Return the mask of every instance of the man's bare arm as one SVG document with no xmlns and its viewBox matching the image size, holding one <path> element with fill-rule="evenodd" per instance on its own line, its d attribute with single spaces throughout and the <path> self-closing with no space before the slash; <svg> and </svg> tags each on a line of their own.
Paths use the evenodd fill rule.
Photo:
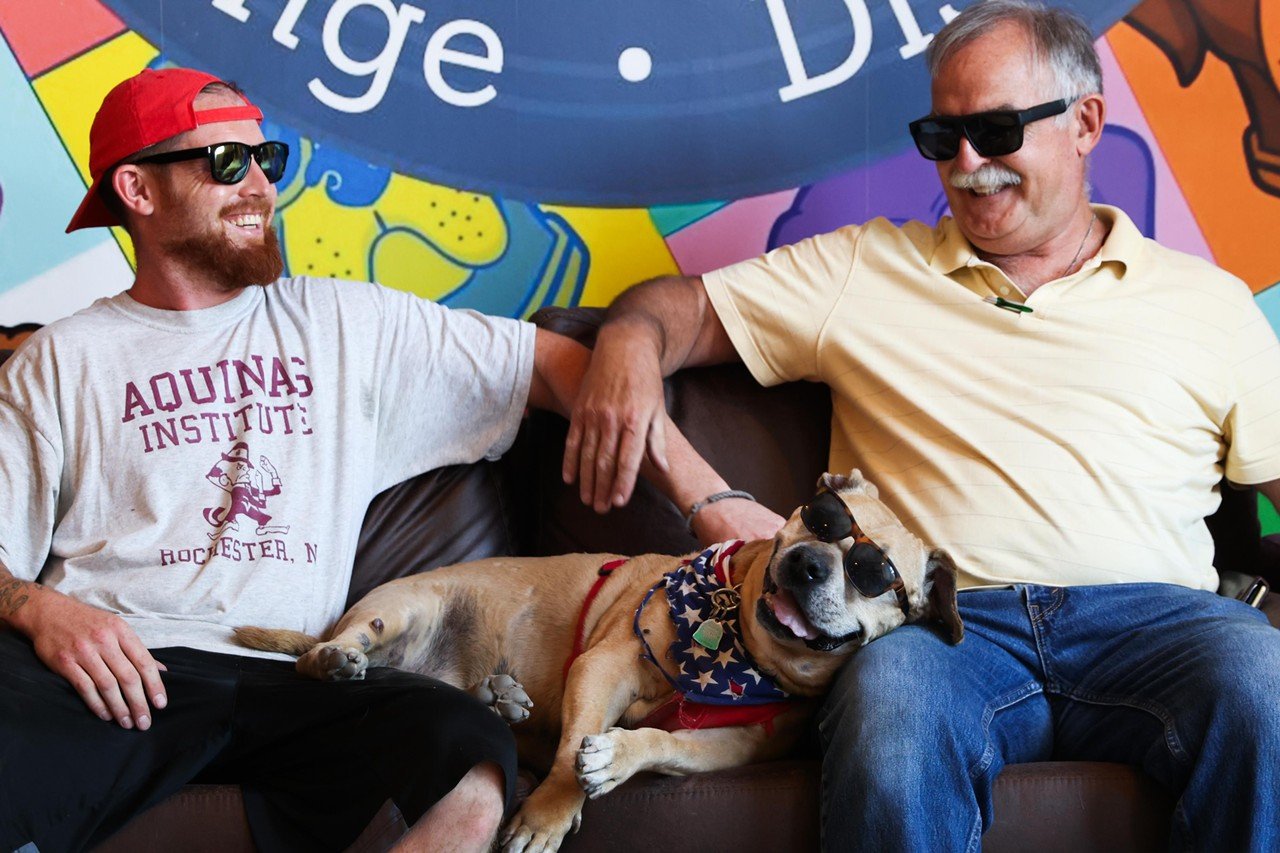
<svg viewBox="0 0 1280 853">
<path fill-rule="evenodd" d="M 610 308 L 600 332 L 572 414 L 563 468 L 566 483 L 578 478 L 581 498 L 600 512 L 627 502 L 641 457 L 646 455 L 659 470 L 670 471 L 662 379 L 681 367 L 726 362 L 737 355 L 708 299 L 701 277 L 672 277 L 657 278 L 634 286 L 620 295 Z"/>
<path fill-rule="evenodd" d="M 637 431 L 623 434 L 623 448 L 619 455 L 596 454 L 592 463 L 584 456 L 581 463 L 575 462 L 572 472 L 591 488 L 583 494 L 602 499 L 607 510 L 611 495 L 621 496 L 619 505 L 630 500 L 637 475 L 642 474 L 659 488 L 683 512 L 707 495 L 728 489 L 728 485 L 697 452 L 671 421 L 662 406 L 661 419 L 667 444 L 663 454 L 672 464 L 661 468 L 649 461 L 655 453 L 646 453 L 645 440 Z M 535 365 L 529 400 L 531 405 L 569 416 L 591 360 L 591 352 L 570 339 L 539 329 L 535 345 Z M 747 504 L 735 515 L 724 511 L 729 507 L 714 505 L 699 513 L 695 520 L 695 531 L 703 542 L 708 543 L 736 536 L 747 538 L 767 538 L 783 524 L 781 518 L 763 506 Z M 587 464 L 589 468 L 579 469 L 577 464 Z"/>
<path fill-rule="evenodd" d="M 148 729 L 151 723 L 150 704 L 160 710 L 168 703 L 160 675 L 163 665 L 154 660 L 132 629 L 120 617 L 82 603 L 37 583 L 17 579 L 0 563 L 0 621 L 30 638 L 37 656 L 48 667 L 68 681 L 93 713 L 105 721 L 114 720 L 124 728 Z"/>
</svg>

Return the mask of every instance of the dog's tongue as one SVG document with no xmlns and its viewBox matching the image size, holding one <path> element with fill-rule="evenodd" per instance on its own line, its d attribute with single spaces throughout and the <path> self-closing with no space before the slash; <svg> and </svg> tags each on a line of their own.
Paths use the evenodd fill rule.
<svg viewBox="0 0 1280 853">
<path fill-rule="evenodd" d="M 802 639 L 812 639 L 819 636 L 820 632 L 812 626 L 799 607 L 793 595 L 787 589 L 779 589 L 771 596 L 774 615 L 778 621 L 787 627 L 798 637 Z"/>
</svg>

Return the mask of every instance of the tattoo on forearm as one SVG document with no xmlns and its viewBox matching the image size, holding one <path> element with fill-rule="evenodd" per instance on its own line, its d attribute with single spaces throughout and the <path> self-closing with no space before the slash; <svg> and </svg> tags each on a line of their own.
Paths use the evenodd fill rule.
<svg viewBox="0 0 1280 853">
<path fill-rule="evenodd" d="M 13 616 L 28 601 L 29 597 L 26 593 L 28 587 L 35 586 L 31 582 L 15 580 L 0 584 L 0 617 L 6 617 Z"/>
</svg>

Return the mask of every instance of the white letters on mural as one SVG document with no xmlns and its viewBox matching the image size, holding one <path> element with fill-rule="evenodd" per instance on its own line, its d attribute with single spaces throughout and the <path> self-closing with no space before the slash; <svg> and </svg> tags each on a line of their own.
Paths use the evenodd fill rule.
<svg viewBox="0 0 1280 853">
<path fill-rule="evenodd" d="M 849 79 L 861 68 L 871 50 L 872 34 L 871 19 L 864 0 L 843 0 L 851 16 L 852 30 L 852 49 L 848 57 L 837 67 L 814 77 L 809 77 L 783 0 L 766 0 L 767 5 L 791 84 L 779 89 L 779 95 L 784 103 L 828 89 Z"/>
<path fill-rule="evenodd" d="M 317 77 L 310 80 L 309 89 L 318 100 L 336 110 L 349 113 L 364 113 L 376 107 L 386 92 L 410 26 L 425 19 L 424 11 L 407 3 L 397 8 L 388 0 L 337 0 L 326 17 L 322 37 L 325 54 L 334 67 L 354 77 L 374 77 L 368 89 L 362 96 L 350 97 L 333 92 Z M 343 23 L 350 12 L 362 6 L 375 8 L 386 17 L 389 28 L 387 40 L 381 52 L 370 60 L 356 60 L 347 55 L 340 44 L 339 35 Z"/>
<path fill-rule="evenodd" d="M 497 74 L 501 72 L 503 65 L 503 46 L 497 35 L 490 27 L 472 20 L 457 20 L 440 27 L 431 37 L 425 49 L 423 60 L 423 73 L 430 89 L 445 102 L 458 107 L 476 107 L 487 103 L 496 96 L 496 88 L 491 84 L 470 92 L 458 90 L 446 81 L 441 72 L 441 63 L 446 62 L 465 67 Z M 478 55 L 449 48 L 445 46 L 452 37 L 464 34 L 474 35 L 480 39 L 485 49 L 485 55 Z"/>
<path fill-rule="evenodd" d="M 778 90 L 782 102 L 788 102 L 827 90 L 848 80 L 858 72 L 870 53 L 873 35 L 873 27 L 865 0 L 842 0 L 850 15 L 852 28 L 852 47 L 849 55 L 839 66 L 814 77 L 808 75 L 784 0 L 765 0 L 790 83 Z M 932 39 L 934 33 L 923 33 L 907 0 L 888 0 L 906 42 L 898 49 L 902 60 L 910 59 L 923 51 Z M 959 13 L 947 3 L 939 8 L 939 17 L 946 24 Z"/>
<path fill-rule="evenodd" d="M 290 0 L 282 12 L 272 32 L 273 39 L 279 43 L 291 49 L 296 49 L 299 42 L 297 37 L 293 32 L 293 28 L 309 0 Z"/>
<path fill-rule="evenodd" d="M 250 11 L 244 7 L 244 0 L 212 0 L 212 7 L 229 15 L 242 23 L 247 21 L 250 16 Z"/>
<path fill-rule="evenodd" d="M 927 35 L 922 33 L 907 0 L 890 0 L 890 5 L 907 42 L 899 48 L 899 54 L 904 60 L 923 52 L 932 39 L 932 34 Z"/>
<path fill-rule="evenodd" d="M 387 0 L 335 0 L 326 13 L 321 40 L 326 58 L 334 69 L 358 79 L 369 79 L 367 90 L 357 97 L 337 93 L 317 75 L 307 85 L 313 96 L 330 108 L 347 113 L 365 113 L 380 105 L 395 71 L 410 28 L 425 21 L 427 12 L 415 5 Z M 429 90 L 444 102 L 457 107 L 476 108 L 492 102 L 499 92 L 493 82 L 473 89 L 462 89 L 445 78 L 445 64 L 498 75 L 504 67 L 504 46 L 495 30 L 480 21 L 460 19 L 444 23 L 429 36 L 422 59 L 422 73 Z M 866 0 L 803 0 L 807 2 L 842 3 L 849 16 L 850 52 L 835 68 L 811 75 L 805 63 L 785 0 L 765 0 L 788 80 L 777 92 L 784 104 L 830 89 L 850 80 L 863 67 L 872 49 L 873 25 Z M 375 10 L 385 18 L 388 29 L 385 44 L 375 57 L 360 60 L 352 57 L 342 48 L 340 33 L 350 14 L 361 7 Z M 897 49 L 902 60 L 913 59 L 925 50 L 934 34 L 923 30 L 908 0 L 887 0 L 904 41 Z M 300 45 L 294 28 L 311 0 L 287 0 L 272 31 L 273 40 L 292 51 Z M 214 8 L 243 23 L 251 16 L 245 0 L 209 0 Z M 460 35 L 478 38 L 481 53 L 449 45 Z M 938 17 L 945 24 L 959 13 L 946 3 L 938 7 Z"/>
<path fill-rule="evenodd" d="M 386 93 L 410 28 L 425 21 L 426 14 L 423 9 L 408 3 L 397 5 L 391 0 L 336 0 L 327 12 L 322 29 L 322 45 L 327 59 L 334 68 L 357 79 L 371 78 L 367 90 L 359 96 L 347 96 L 334 91 L 319 76 L 310 80 L 308 87 L 313 96 L 330 108 L 347 113 L 364 113 L 376 108 Z M 498 93 L 492 83 L 473 90 L 461 90 L 446 80 L 441 65 L 449 64 L 495 74 L 502 72 L 504 56 L 503 44 L 492 28 L 478 21 L 461 19 L 446 23 L 433 33 L 425 47 L 422 64 L 424 78 L 431 92 L 445 102 L 458 107 L 478 107 L 490 102 Z M 354 59 L 343 49 L 340 36 L 348 17 L 358 8 L 370 8 L 382 14 L 388 26 L 386 42 L 377 56 L 362 60 Z M 279 44 L 292 51 L 300 45 L 294 29 L 310 0 L 287 0 L 272 31 L 272 37 Z M 214 8 L 243 23 L 251 17 L 244 0 L 210 0 Z M 478 54 L 448 46 L 456 36 L 474 36 L 479 40 L 484 52 Z"/>
</svg>

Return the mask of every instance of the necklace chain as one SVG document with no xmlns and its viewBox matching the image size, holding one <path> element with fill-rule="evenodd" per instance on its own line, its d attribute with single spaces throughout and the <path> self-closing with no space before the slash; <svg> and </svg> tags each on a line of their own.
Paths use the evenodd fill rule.
<svg viewBox="0 0 1280 853">
<path fill-rule="evenodd" d="M 1080 243 L 1074 256 L 1071 261 L 1064 270 L 1059 277 L 1061 278 L 1070 274 L 1078 260 L 1092 232 L 1093 226 L 1097 219 L 1096 212 L 1093 212 L 1086 232 Z"/>
</svg>

